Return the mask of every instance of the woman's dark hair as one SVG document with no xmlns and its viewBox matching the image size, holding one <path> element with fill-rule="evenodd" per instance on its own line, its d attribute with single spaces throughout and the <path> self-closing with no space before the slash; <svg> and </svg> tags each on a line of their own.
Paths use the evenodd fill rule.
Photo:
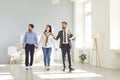
<svg viewBox="0 0 120 80">
<path fill-rule="evenodd" d="M 46 26 L 50 28 L 49 32 L 52 33 L 52 29 L 51 25 L 48 25 Z M 43 31 L 46 32 L 46 31 L 47 30 Z"/>
</svg>

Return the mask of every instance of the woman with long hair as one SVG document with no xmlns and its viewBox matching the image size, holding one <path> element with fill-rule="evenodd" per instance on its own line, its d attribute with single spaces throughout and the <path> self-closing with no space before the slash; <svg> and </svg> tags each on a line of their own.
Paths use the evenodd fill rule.
<svg viewBox="0 0 120 80">
<path fill-rule="evenodd" d="M 42 45 L 42 49 L 44 57 L 44 65 L 46 70 L 49 71 L 50 69 L 50 62 L 51 58 L 52 46 L 55 48 L 54 40 L 52 34 L 52 29 L 51 25 L 46 25 L 46 28 L 41 37 L 40 40 L 39 44 Z"/>
</svg>

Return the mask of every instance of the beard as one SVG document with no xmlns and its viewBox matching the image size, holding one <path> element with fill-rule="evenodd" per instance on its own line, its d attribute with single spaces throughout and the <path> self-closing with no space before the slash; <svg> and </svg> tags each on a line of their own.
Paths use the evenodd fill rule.
<svg viewBox="0 0 120 80">
<path fill-rule="evenodd" d="M 28 29 L 29 32 L 33 31 L 29 29 Z"/>
<path fill-rule="evenodd" d="M 66 27 L 62 27 L 62 29 L 66 29 Z"/>
</svg>

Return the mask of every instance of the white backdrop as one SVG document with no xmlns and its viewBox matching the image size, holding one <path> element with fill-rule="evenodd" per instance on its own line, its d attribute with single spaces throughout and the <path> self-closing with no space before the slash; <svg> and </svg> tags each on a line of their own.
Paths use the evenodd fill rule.
<svg viewBox="0 0 120 80">
<path fill-rule="evenodd" d="M 61 29 L 60 25 L 61 21 L 66 21 L 68 22 L 71 29 L 73 30 L 73 3 L 68 0 L 61 0 L 61 3 L 59 4 L 51 4 L 51 0 L 0 0 L 0 64 L 3 63 L 7 63 L 9 58 L 7 54 L 7 50 L 8 46 L 15 46 L 20 47 L 20 38 L 21 34 L 22 34 L 27 31 L 27 26 L 29 23 L 33 23 L 35 25 L 35 29 L 34 30 L 37 34 L 38 35 L 42 34 L 42 31 L 43 33 L 45 27 L 47 24 L 51 24 L 53 26 L 55 35 L 57 34 L 60 29 L 61 31 Z"/>
</svg>

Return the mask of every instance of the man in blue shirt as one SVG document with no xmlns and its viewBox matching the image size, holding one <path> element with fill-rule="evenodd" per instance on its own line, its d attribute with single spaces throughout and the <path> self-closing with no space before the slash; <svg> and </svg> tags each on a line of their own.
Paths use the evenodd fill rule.
<svg viewBox="0 0 120 80">
<path fill-rule="evenodd" d="M 33 24 L 29 24 L 28 26 L 28 30 L 25 34 L 23 41 L 23 47 L 25 50 L 25 60 L 26 70 L 29 70 L 29 68 L 32 68 L 34 57 L 34 49 L 37 48 L 38 48 L 38 40 L 37 36 L 35 32 L 33 32 L 34 25 Z M 30 56 L 30 64 L 29 61 L 29 54 Z"/>
</svg>

